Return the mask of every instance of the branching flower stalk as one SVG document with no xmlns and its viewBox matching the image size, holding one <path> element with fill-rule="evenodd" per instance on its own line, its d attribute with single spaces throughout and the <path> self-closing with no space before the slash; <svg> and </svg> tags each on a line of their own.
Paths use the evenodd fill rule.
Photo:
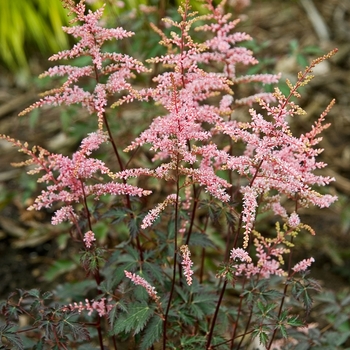
<svg viewBox="0 0 350 350">
<path fill-rule="evenodd" d="M 296 203 L 296 207 L 307 206 L 310 201 L 314 204 L 321 206 L 328 206 L 336 199 L 329 195 L 321 196 L 302 183 L 305 181 L 314 181 L 317 183 L 328 183 L 333 180 L 332 178 L 312 175 L 307 175 L 306 171 L 324 166 L 321 164 L 316 164 L 311 157 L 319 153 L 319 150 L 311 150 L 309 146 L 313 146 L 320 141 L 314 137 L 330 125 L 321 125 L 335 101 L 332 101 L 322 114 L 311 132 L 305 135 L 305 138 L 301 138 L 302 146 L 298 146 L 298 141 L 294 138 L 292 139 L 288 126 L 280 117 L 284 116 L 304 113 L 296 104 L 290 101 L 292 96 L 299 97 L 298 88 L 307 84 L 312 77 L 310 74 L 315 65 L 330 57 L 336 53 L 336 49 L 329 53 L 314 61 L 311 64 L 304 72 L 299 73 L 297 82 L 294 86 L 289 82 L 287 82 L 290 89 L 290 94 L 286 98 L 281 92 L 276 89 L 275 96 L 280 105 L 276 108 L 272 108 L 264 102 L 260 101 L 260 105 L 275 119 L 276 123 L 272 128 L 266 128 L 267 124 L 264 120 L 264 129 L 269 130 L 265 133 L 272 133 L 280 127 L 283 134 L 275 133 L 274 139 L 282 136 L 283 143 L 271 143 L 268 147 L 282 147 L 276 151 L 276 154 L 285 152 L 284 158 L 293 142 L 297 144 L 296 153 L 293 155 L 299 163 L 302 175 L 296 174 L 290 174 L 290 156 L 288 159 L 288 167 L 281 167 L 283 160 L 279 163 L 275 154 L 269 159 L 264 155 L 269 154 L 264 146 L 254 157 L 258 158 L 252 162 L 253 168 L 252 177 L 250 181 L 249 186 L 244 189 L 249 196 L 244 199 L 246 210 L 243 210 L 241 216 L 245 225 L 245 229 L 244 248 L 248 246 L 249 238 L 253 228 L 253 224 L 256 220 L 255 216 L 257 204 L 255 197 L 263 193 L 260 188 L 264 188 L 264 183 L 258 183 L 259 190 L 254 190 L 255 184 L 258 180 L 258 175 L 265 182 L 264 178 L 268 179 L 267 190 L 273 186 L 273 177 L 278 177 L 277 184 L 279 193 L 284 193 L 291 198 L 294 199 L 294 193 L 297 192 Z M 266 161 L 272 161 L 274 165 L 272 174 L 266 177 L 264 167 Z M 216 322 L 216 312 L 211 324 L 211 329 L 208 336 L 207 348 L 209 349 L 213 332 L 213 328 Z M 301 184 L 294 187 L 289 186 L 293 175 L 296 176 L 297 184 L 301 179 Z M 282 173 L 287 172 L 288 183 L 285 183 L 286 186 L 281 186 L 281 179 L 286 176 Z M 230 135 L 236 137 L 241 134 L 240 130 L 233 131 L 230 126 Z M 281 208 L 277 202 L 277 206 L 272 208 L 277 215 L 281 214 Z M 280 308 L 279 307 L 278 318 L 281 314 L 284 300 L 283 296 Z M 277 330 L 277 329 L 275 329 L 269 343 L 270 348 Z M 282 171 L 279 178 L 276 169 L 277 163 Z M 222 300 L 222 295 L 221 293 L 216 310 L 220 309 L 220 304 Z M 250 150 L 250 158 L 254 155 L 252 152 L 258 146 L 253 146 L 252 150 Z M 257 127 L 259 124 L 256 118 L 252 127 Z M 247 129 L 249 124 L 242 126 L 243 131 Z M 255 111 L 251 110 L 252 117 L 255 118 Z M 242 175 L 248 172 L 242 170 Z M 289 275 L 291 266 L 288 267 Z M 264 147 L 265 153 L 261 152 Z M 247 135 L 251 141 L 251 136 Z M 257 144 L 260 148 L 259 140 Z M 235 164 L 238 159 L 234 159 Z M 247 167 L 251 160 L 251 159 L 247 163 Z M 282 209 L 282 214 L 286 214 Z M 286 140 L 283 135 L 287 136 Z M 278 197 L 273 199 L 274 202 Z M 240 219 L 239 224 L 243 221 Z M 227 286 L 226 282 L 223 287 Z"/>
</svg>

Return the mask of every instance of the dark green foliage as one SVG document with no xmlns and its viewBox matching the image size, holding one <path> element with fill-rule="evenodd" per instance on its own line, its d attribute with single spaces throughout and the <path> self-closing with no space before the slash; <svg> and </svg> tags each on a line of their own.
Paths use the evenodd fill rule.
<svg viewBox="0 0 350 350">
<path fill-rule="evenodd" d="M 17 331 L 17 327 L 13 324 L 10 323 L 6 324 L 0 325 L 0 344 L 2 349 L 11 349 L 20 350 L 24 349 L 23 346 L 22 342 L 19 336 L 16 331 Z"/>
<path fill-rule="evenodd" d="M 157 315 L 153 316 L 152 316 L 144 330 L 142 340 L 140 346 L 140 350 L 147 350 L 161 338 L 162 332 L 163 320 Z"/>
<path fill-rule="evenodd" d="M 306 313 L 307 315 L 311 311 L 312 303 L 313 305 L 313 300 L 311 296 L 310 291 L 320 291 L 321 289 L 319 283 L 315 280 L 311 278 L 307 278 L 307 274 L 302 274 L 302 277 L 299 279 L 295 279 L 293 278 L 289 281 L 286 283 L 292 285 L 292 291 L 291 289 L 292 294 L 296 299 L 301 301 L 305 307 Z"/>
<path fill-rule="evenodd" d="M 151 317 L 154 311 L 146 302 L 136 302 L 129 305 L 126 311 L 119 314 L 118 319 L 114 326 L 113 330 L 113 334 L 118 335 L 116 334 L 123 333 L 130 333 L 132 332 L 134 336 L 144 329 L 147 323 Z"/>
</svg>

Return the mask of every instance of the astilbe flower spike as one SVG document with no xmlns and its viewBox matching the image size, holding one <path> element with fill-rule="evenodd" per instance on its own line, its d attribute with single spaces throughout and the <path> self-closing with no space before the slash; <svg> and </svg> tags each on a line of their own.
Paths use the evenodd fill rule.
<svg viewBox="0 0 350 350">
<path fill-rule="evenodd" d="M 212 137 L 212 131 L 204 127 L 205 123 L 215 125 L 222 119 L 220 107 L 207 104 L 207 98 L 217 95 L 221 91 L 231 93 L 229 80 L 217 73 L 208 73 L 198 67 L 198 58 L 201 52 L 206 49 L 205 45 L 193 41 L 190 34 L 191 26 L 202 17 L 196 17 L 196 13 L 191 13 L 189 3 L 187 2 L 179 9 L 182 19 L 179 23 L 167 18 L 167 22 L 176 28 L 179 33 L 173 32 L 169 39 L 162 33 L 162 43 L 170 50 L 167 55 L 151 59 L 150 62 L 159 63 L 171 69 L 155 77 L 153 81 L 157 84 L 155 88 L 138 92 L 145 99 L 151 98 L 158 104 L 162 105 L 166 111 L 166 115 L 156 117 L 151 124 L 125 151 L 129 151 L 145 144 L 151 144 L 151 150 L 155 152 L 154 160 L 168 161 L 153 169 L 157 177 L 170 180 L 176 172 L 191 179 L 193 183 L 197 183 L 204 187 L 212 195 L 223 201 L 228 201 L 229 197 L 225 190 L 230 184 L 216 175 L 214 159 L 227 159 L 227 154 L 210 141 Z M 132 93 L 123 100 L 127 102 L 133 98 Z M 227 105 L 223 104 L 223 109 L 228 112 Z"/>
<path fill-rule="evenodd" d="M 292 269 L 295 272 L 303 272 L 307 270 L 315 260 L 313 259 L 315 258 L 308 258 L 310 259 L 305 259 L 295 265 Z"/>
<path fill-rule="evenodd" d="M 123 91 L 134 91 L 130 83 L 126 81 L 135 76 L 134 72 L 138 73 L 147 71 L 143 64 L 135 59 L 125 54 L 105 52 L 102 48 L 105 42 L 114 39 L 119 40 L 133 36 L 135 33 L 127 31 L 120 27 L 108 29 L 101 26 L 99 22 L 103 14 L 103 7 L 93 12 L 90 10 L 86 13 L 84 1 L 81 1 L 77 4 L 70 0 L 63 0 L 64 4 L 75 17 L 71 21 L 72 24 L 80 22 L 82 24 L 70 27 L 63 27 L 63 30 L 75 38 L 80 38 L 79 42 L 74 45 L 72 49 L 60 52 L 52 56 L 49 60 L 54 61 L 66 59 L 73 59 L 81 57 L 91 57 L 91 64 L 80 67 L 69 65 L 59 65 L 51 68 L 46 72 L 41 75 L 41 77 L 67 76 L 65 83 L 59 88 L 51 90 L 46 92 L 44 97 L 23 111 L 20 115 L 24 115 L 34 109 L 45 105 L 58 106 L 63 104 L 67 105 L 80 104 L 91 114 L 97 113 L 99 129 L 103 129 L 105 110 L 107 106 L 109 97 Z M 77 83 L 84 78 L 89 78 L 95 81 L 95 86 L 92 91 L 85 90 Z"/>
<path fill-rule="evenodd" d="M 192 285 L 192 279 L 193 271 L 191 268 L 193 264 L 193 263 L 190 257 L 192 255 L 191 254 L 187 245 L 183 245 L 180 247 L 180 251 L 182 255 L 182 260 L 181 264 L 182 264 L 184 270 L 184 274 L 186 278 L 186 281 L 189 286 Z"/>
<path fill-rule="evenodd" d="M 126 277 L 128 278 L 136 285 L 142 286 L 147 292 L 150 297 L 158 304 L 160 299 L 155 288 L 150 284 L 143 278 L 142 277 L 130 272 L 126 271 L 124 271 Z"/>
<path fill-rule="evenodd" d="M 285 238 L 288 236 L 283 233 L 277 223 L 276 227 L 277 231 L 277 237 L 269 239 L 254 231 L 255 238 L 254 239 L 254 244 L 256 251 L 256 256 L 257 260 L 253 261 L 252 259 L 244 249 L 240 248 L 233 248 L 230 257 L 232 261 L 231 263 L 236 267 L 236 275 L 241 276 L 243 275 L 249 278 L 253 276 L 258 276 L 262 278 L 268 278 L 272 275 L 282 276 L 286 276 L 286 273 L 283 269 L 284 260 L 282 255 L 290 252 L 290 242 Z M 238 257 L 239 261 L 236 261 Z"/>
<path fill-rule="evenodd" d="M 267 118 L 250 108 L 251 122 L 243 123 L 224 123 L 219 127 L 235 141 L 243 141 L 246 145 L 246 150 L 242 156 L 229 156 L 226 167 L 237 172 L 248 180 L 248 184 L 241 187 L 241 192 L 243 196 L 243 221 L 245 229 L 245 248 L 248 243 L 248 238 L 254 224 L 256 211 L 258 206 L 257 197 L 263 197 L 275 214 L 286 218 L 287 214 L 283 210 L 280 204 L 284 196 L 296 202 L 298 208 L 313 205 L 323 208 L 328 206 L 335 201 L 336 197 L 328 194 L 323 195 L 316 191 L 315 186 L 323 186 L 330 183 L 335 178 L 313 174 L 314 171 L 325 166 L 324 162 L 317 162 L 316 158 L 323 150 L 313 148 L 322 140 L 318 135 L 330 125 L 324 123 L 325 118 L 335 101 L 332 101 L 309 132 L 298 137 L 292 135 L 287 118 L 304 113 L 300 107 L 290 100 L 292 95 L 298 96 L 297 90 L 300 86 L 305 85 L 310 79 L 309 73 L 320 60 L 316 60 L 304 72 L 299 74 L 299 79 L 295 86 L 291 86 L 291 92 L 287 98 L 276 88 L 275 96 L 278 101 L 277 107 L 260 100 L 260 105 L 267 114 Z M 334 52 L 322 57 L 325 59 L 331 56 Z"/>
<path fill-rule="evenodd" d="M 77 203 L 82 203 L 86 197 L 92 196 L 96 199 L 103 195 L 111 194 L 114 195 L 121 195 L 140 196 L 148 195 L 152 192 L 124 183 L 118 183 L 116 175 L 110 171 L 103 161 L 89 157 L 93 151 L 98 149 L 102 143 L 107 142 L 107 137 L 105 133 L 99 131 L 94 133 L 90 133 L 81 143 L 80 149 L 70 157 L 52 153 L 40 147 L 34 147 L 30 150 L 27 145 L 5 136 L 1 136 L 18 147 L 20 151 L 28 155 L 30 159 L 16 165 L 21 166 L 35 165 L 35 167 L 29 170 L 29 174 L 45 173 L 38 180 L 39 183 L 48 183 L 46 190 L 42 190 L 41 194 L 36 198 L 34 203 L 27 209 L 32 210 L 39 210 L 42 208 L 51 208 L 56 201 L 64 204 L 61 208 L 56 211 L 52 219 L 52 224 L 58 224 L 64 221 L 74 222 L 78 217 L 74 210 L 73 205 Z M 101 175 L 106 177 L 111 181 L 106 181 Z M 91 180 L 91 184 L 87 183 Z"/>
<path fill-rule="evenodd" d="M 65 306 L 61 309 L 64 311 L 76 311 L 80 313 L 84 311 L 88 311 L 88 313 L 89 317 L 95 310 L 99 315 L 100 317 L 107 316 L 113 307 L 114 306 L 108 302 L 110 301 L 105 299 L 107 298 L 102 298 L 99 300 L 91 300 L 85 299 L 85 303 L 84 303 L 80 301 L 79 303 L 75 302 Z"/>
<path fill-rule="evenodd" d="M 204 42 L 206 50 L 198 54 L 198 62 L 205 63 L 210 63 L 221 64 L 223 67 L 223 73 L 235 86 L 247 83 L 252 83 L 273 84 L 279 81 L 280 75 L 268 74 L 252 74 L 239 76 L 236 67 L 239 64 L 248 66 L 257 64 L 258 60 L 254 57 L 252 52 L 246 48 L 238 45 L 239 43 L 252 40 L 251 36 L 243 32 L 235 32 L 234 30 L 241 19 L 231 20 L 232 14 L 226 13 L 224 8 L 226 1 L 222 1 L 215 7 L 212 0 L 206 0 L 204 6 L 207 7 L 209 13 L 205 19 L 211 23 L 195 28 L 196 31 L 212 32 L 212 37 Z M 251 105 L 259 99 L 268 102 L 276 101 L 272 93 L 258 92 L 253 95 L 233 100 L 233 106 L 246 105 Z"/>
<path fill-rule="evenodd" d="M 92 243 L 96 240 L 94 232 L 90 230 L 91 231 L 87 231 L 84 235 L 83 241 L 84 241 L 86 248 L 90 248 L 92 247 Z"/>
</svg>

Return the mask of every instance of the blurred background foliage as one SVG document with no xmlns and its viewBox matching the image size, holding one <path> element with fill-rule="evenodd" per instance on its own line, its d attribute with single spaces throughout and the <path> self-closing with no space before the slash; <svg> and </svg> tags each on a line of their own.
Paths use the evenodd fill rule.
<svg viewBox="0 0 350 350">
<path fill-rule="evenodd" d="M 28 72 L 31 58 L 39 55 L 46 58 L 52 54 L 68 48 L 69 40 L 68 36 L 62 31 L 62 26 L 68 25 L 69 21 L 66 10 L 64 9 L 60 0 L 0 0 L 0 63 L 2 67 L 16 74 L 26 72 Z M 165 0 L 133 0 L 121 1 L 113 0 L 99 1 L 86 1 L 87 5 L 93 9 L 100 8 L 105 2 L 106 10 L 109 14 L 109 18 L 114 18 L 115 23 L 111 23 L 111 25 L 126 25 L 127 29 L 140 29 L 142 22 L 143 6 L 154 6 L 153 14 L 157 16 L 160 20 L 169 8 L 176 8 L 180 1 L 176 0 L 171 1 Z M 200 7 L 194 0 L 193 8 Z M 119 16 L 128 12 L 128 16 L 121 17 Z M 134 18 L 137 21 L 129 21 Z"/>
<path fill-rule="evenodd" d="M 39 50 L 43 54 L 52 53 L 62 49 L 68 47 L 68 38 L 62 31 L 62 26 L 67 25 L 68 21 L 66 12 L 59 0 L 2 0 L 0 3 L 0 58 L 2 65 L 13 71 L 28 68 L 28 57 Z"/>
</svg>

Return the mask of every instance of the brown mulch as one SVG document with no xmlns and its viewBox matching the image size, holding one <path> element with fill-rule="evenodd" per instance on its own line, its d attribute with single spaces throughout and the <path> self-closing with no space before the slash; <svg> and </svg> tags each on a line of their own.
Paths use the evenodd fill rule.
<svg viewBox="0 0 350 350">
<path fill-rule="evenodd" d="M 260 52 L 256 54 L 257 59 L 263 57 L 273 65 L 276 72 L 282 71 L 284 78 L 295 77 L 298 71 L 304 69 L 297 62 L 297 53 L 303 53 L 305 48 L 318 47 L 325 53 L 337 47 L 339 51 L 336 56 L 315 70 L 315 78 L 303 93 L 301 105 L 309 114 L 305 117 L 293 120 L 293 127 L 305 133 L 334 97 L 337 102 L 327 118 L 333 124 L 325 133 L 321 145 L 325 149 L 321 158 L 330 165 L 323 173 L 335 177 L 337 181 L 330 186 L 331 193 L 339 195 L 340 200 L 329 209 L 319 210 L 310 210 L 304 219 L 316 229 L 317 239 L 313 237 L 305 240 L 301 254 L 312 251 L 316 260 L 316 272 L 320 271 L 320 278 L 326 286 L 342 286 L 347 284 L 350 279 L 344 272 L 350 263 L 350 107 L 350 2 L 342 0 L 303 0 L 299 1 L 285 0 L 252 0 L 253 5 L 241 14 L 242 20 L 238 30 L 245 31 L 255 38 Z M 3 276 L 0 288 L 0 296 L 17 287 L 29 287 L 36 283 L 44 265 L 51 261 L 55 247 L 51 241 L 55 232 L 48 233 L 48 226 L 41 224 L 43 214 L 28 213 L 25 209 L 31 200 L 23 201 L 23 197 L 16 194 L 19 187 L 23 192 L 26 188 L 18 184 L 21 170 L 10 166 L 10 162 L 23 160 L 20 154 L 4 141 L 0 140 L 1 161 L 0 166 L 0 190 L 5 189 L 11 193 L 11 197 L 0 201 L 0 252 L 1 256 L 0 275 Z M 4 74 L 0 86 L 0 133 L 46 147 L 53 147 L 54 152 L 68 142 L 60 132 L 60 122 L 57 112 L 53 109 L 41 113 L 40 120 L 30 127 L 31 120 L 27 117 L 18 118 L 17 114 L 37 99 L 37 92 L 29 84 L 25 89 L 14 85 L 11 76 Z M 293 39 L 297 41 L 298 52 L 292 53 L 290 43 Z M 310 8 L 310 3 L 315 5 Z"/>
</svg>

